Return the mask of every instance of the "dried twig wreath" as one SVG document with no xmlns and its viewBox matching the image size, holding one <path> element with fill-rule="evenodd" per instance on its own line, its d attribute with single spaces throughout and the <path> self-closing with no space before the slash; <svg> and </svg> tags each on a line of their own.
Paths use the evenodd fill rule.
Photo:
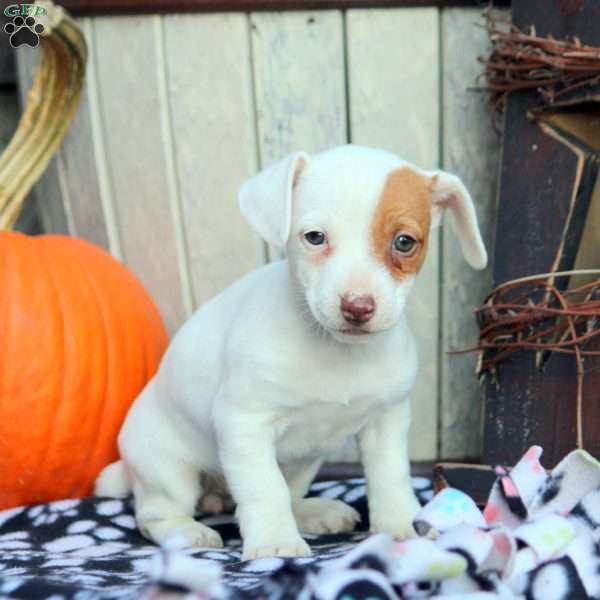
<svg viewBox="0 0 600 600">
<path fill-rule="evenodd" d="M 509 281 L 495 288 L 487 297 L 484 304 L 475 311 L 480 330 L 479 345 L 467 351 L 479 350 L 477 373 L 481 376 L 489 375 L 497 382 L 499 364 L 520 350 L 534 350 L 538 367 L 542 368 L 551 352 L 568 353 L 575 357 L 577 369 L 577 446 L 583 448 L 583 426 L 582 403 L 584 371 L 584 357 L 589 356 L 600 356 L 600 351 L 587 349 L 586 345 L 593 338 L 600 335 L 600 278 L 573 289 L 565 290 L 563 285 L 556 284 L 555 280 L 580 275 L 600 275 L 600 269 L 584 269 L 541 274 Z"/>
<path fill-rule="evenodd" d="M 550 36 L 537 37 L 535 27 L 531 27 L 528 32 L 523 31 L 511 23 L 494 15 L 492 9 L 486 11 L 486 23 L 493 49 L 489 58 L 478 58 L 485 67 L 486 89 L 491 92 L 495 108 L 500 108 L 505 104 L 507 96 L 512 91 L 524 89 L 537 89 L 545 103 L 551 104 L 557 99 L 578 89 L 600 84 L 600 47 L 583 45 L 578 38 L 557 40 Z"/>
</svg>

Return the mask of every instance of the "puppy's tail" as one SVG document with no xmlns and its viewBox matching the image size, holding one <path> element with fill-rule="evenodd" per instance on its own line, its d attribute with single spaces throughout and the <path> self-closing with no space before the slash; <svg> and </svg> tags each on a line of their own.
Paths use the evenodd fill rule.
<svg viewBox="0 0 600 600">
<path fill-rule="evenodd" d="M 105 467 L 96 480 L 95 487 L 95 495 L 99 496 L 120 497 L 125 497 L 129 495 L 132 490 L 123 461 L 117 461 Z"/>
</svg>

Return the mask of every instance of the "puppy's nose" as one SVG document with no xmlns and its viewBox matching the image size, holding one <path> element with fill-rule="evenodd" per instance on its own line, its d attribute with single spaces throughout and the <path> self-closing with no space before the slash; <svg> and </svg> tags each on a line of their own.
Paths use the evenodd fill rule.
<svg viewBox="0 0 600 600">
<path fill-rule="evenodd" d="M 346 321 L 352 324 L 360 324 L 368 322 L 373 316 L 375 311 L 375 301 L 372 295 L 363 295 L 345 294 L 341 299 L 341 311 L 343 316 Z"/>
</svg>

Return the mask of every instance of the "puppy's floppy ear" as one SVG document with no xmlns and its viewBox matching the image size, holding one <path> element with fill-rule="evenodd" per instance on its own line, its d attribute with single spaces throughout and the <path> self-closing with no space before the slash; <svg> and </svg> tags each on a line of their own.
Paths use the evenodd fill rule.
<svg viewBox="0 0 600 600">
<path fill-rule="evenodd" d="M 276 247 L 284 247 L 289 237 L 291 224 L 293 189 L 300 175 L 308 160 L 308 155 L 301 153 L 296 153 L 288 156 L 271 166 L 261 171 L 243 184 L 239 193 L 239 201 L 241 213 L 266 242 Z"/>
<path fill-rule="evenodd" d="M 433 171 L 432 176 L 432 227 L 438 226 L 441 222 L 442 215 L 445 209 L 450 209 L 452 216 L 453 226 L 460 243 L 463 254 L 467 262 L 475 269 L 483 269 L 487 264 L 487 253 L 481 236 L 474 206 L 471 196 L 460 179 L 454 175 L 441 171 Z"/>
</svg>

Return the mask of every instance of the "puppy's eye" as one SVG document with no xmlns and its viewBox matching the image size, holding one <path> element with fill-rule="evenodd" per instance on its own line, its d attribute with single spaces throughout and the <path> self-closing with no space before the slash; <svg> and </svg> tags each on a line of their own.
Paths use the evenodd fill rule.
<svg viewBox="0 0 600 600">
<path fill-rule="evenodd" d="M 394 249 L 400 253 L 407 255 L 412 254 L 415 250 L 417 246 L 417 241 L 412 237 L 406 234 L 399 234 L 394 240 L 393 245 Z"/>
<path fill-rule="evenodd" d="M 326 240 L 326 237 L 324 233 L 319 231 L 309 231 L 304 234 L 304 237 L 309 244 L 317 246 L 324 244 Z"/>
</svg>

